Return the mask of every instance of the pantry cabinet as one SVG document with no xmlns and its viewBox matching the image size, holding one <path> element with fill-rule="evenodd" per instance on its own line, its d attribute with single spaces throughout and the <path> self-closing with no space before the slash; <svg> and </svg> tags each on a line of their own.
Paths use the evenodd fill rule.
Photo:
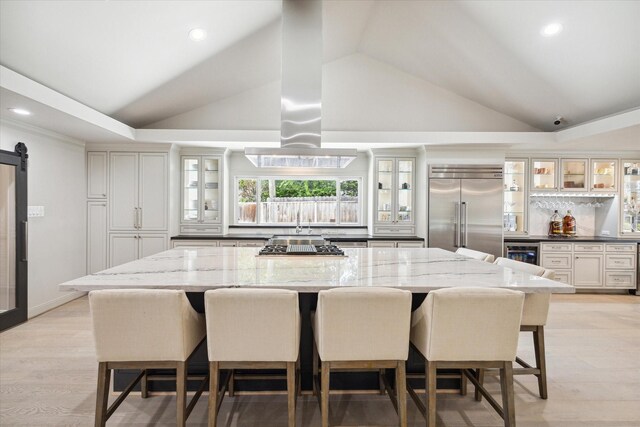
<svg viewBox="0 0 640 427">
<path fill-rule="evenodd" d="M 109 245 L 110 249 L 110 267 L 112 267 L 129 262 L 164 251 L 167 246 L 167 235 L 162 233 L 147 233 L 143 234 L 131 233 L 111 233 Z"/>
<path fill-rule="evenodd" d="M 106 201 L 89 201 L 87 204 L 87 274 L 92 274 L 103 270 L 108 267 L 108 254 L 107 249 L 108 245 L 107 236 L 107 206 Z"/>
<path fill-rule="evenodd" d="M 107 199 L 107 194 L 108 181 L 107 178 L 108 174 L 107 167 L 107 152 L 87 152 L 87 199 Z"/>
<path fill-rule="evenodd" d="M 168 229 L 168 161 L 166 153 L 147 153 L 113 152 L 110 157 L 110 198 L 110 229 L 121 231 L 162 231 Z"/>
</svg>

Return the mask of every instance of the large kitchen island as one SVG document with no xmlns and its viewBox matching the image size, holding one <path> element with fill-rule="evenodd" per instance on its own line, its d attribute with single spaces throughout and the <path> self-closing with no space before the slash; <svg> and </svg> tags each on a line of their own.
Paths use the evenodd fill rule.
<svg viewBox="0 0 640 427">
<path fill-rule="evenodd" d="M 101 289 L 180 289 L 186 291 L 193 305 L 198 311 L 203 312 L 203 292 L 210 289 L 229 287 L 255 287 L 292 289 L 300 292 L 300 306 L 302 318 L 302 330 L 300 356 L 303 389 L 311 389 L 312 337 L 309 314 L 315 308 L 318 291 L 338 287 L 362 286 L 367 287 L 383 286 L 405 289 L 412 292 L 414 309 L 421 303 L 428 292 L 437 289 L 451 287 L 495 287 L 519 290 L 528 293 L 574 293 L 572 286 L 468 258 L 437 248 L 406 249 L 362 248 L 344 249 L 344 256 L 310 255 L 283 255 L 259 256 L 259 248 L 196 247 L 192 248 L 177 248 L 61 284 L 60 290 L 90 291 Z M 378 389 L 378 374 L 360 373 L 352 374 L 336 373 L 335 382 L 332 373 L 332 387 L 347 389 Z M 238 382 L 236 389 L 256 390 L 273 388 L 273 383 L 262 381 Z M 207 367 L 206 348 L 193 358 L 192 370 L 204 372 Z M 408 363 L 408 372 L 423 372 L 421 359 L 411 352 Z M 116 374 L 115 388 L 126 386 L 131 376 L 127 372 Z M 162 381 L 151 385 L 152 390 L 162 390 L 172 386 L 171 382 Z M 446 379 L 441 385 L 447 387 Z"/>
</svg>

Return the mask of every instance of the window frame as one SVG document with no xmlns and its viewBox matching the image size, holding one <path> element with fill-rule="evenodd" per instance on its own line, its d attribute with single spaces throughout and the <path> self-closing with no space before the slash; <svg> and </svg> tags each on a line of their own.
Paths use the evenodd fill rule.
<svg viewBox="0 0 640 427">
<path fill-rule="evenodd" d="M 364 179 L 360 176 L 308 175 L 294 176 L 272 175 L 267 176 L 247 175 L 238 175 L 233 178 L 234 185 L 233 194 L 233 226 L 247 226 L 282 227 L 295 226 L 296 222 L 284 223 L 268 223 L 262 222 L 259 208 L 262 185 L 262 181 L 292 180 L 299 181 L 309 180 L 326 181 L 336 181 L 336 186 L 337 207 L 336 210 L 336 222 L 310 223 L 314 226 L 319 227 L 331 226 L 346 227 L 353 227 L 362 226 L 364 221 L 363 214 L 363 201 Z M 239 210 L 239 189 L 238 185 L 240 180 L 256 180 L 256 194 L 255 198 L 256 208 L 256 222 L 252 223 L 244 223 L 238 222 Z M 341 223 L 340 210 L 341 206 L 340 187 L 342 182 L 354 180 L 358 182 L 358 196 L 357 200 L 358 206 L 358 222 Z"/>
</svg>

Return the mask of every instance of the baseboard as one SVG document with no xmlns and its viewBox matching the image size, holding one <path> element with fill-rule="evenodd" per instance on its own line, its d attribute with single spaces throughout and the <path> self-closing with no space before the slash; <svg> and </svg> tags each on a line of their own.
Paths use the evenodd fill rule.
<svg viewBox="0 0 640 427">
<path fill-rule="evenodd" d="M 28 307 L 28 318 L 30 319 L 62 305 L 76 299 L 86 295 L 87 292 L 75 291 L 55 299 L 39 305 L 32 307 Z"/>
</svg>

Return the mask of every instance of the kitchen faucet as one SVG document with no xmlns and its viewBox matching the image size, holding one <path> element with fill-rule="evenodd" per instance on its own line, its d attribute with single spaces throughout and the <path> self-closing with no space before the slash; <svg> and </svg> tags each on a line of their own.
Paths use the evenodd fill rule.
<svg viewBox="0 0 640 427">
<path fill-rule="evenodd" d="M 302 228 L 300 218 L 300 210 L 297 211 L 296 220 L 296 234 L 298 234 L 302 232 Z"/>
</svg>

